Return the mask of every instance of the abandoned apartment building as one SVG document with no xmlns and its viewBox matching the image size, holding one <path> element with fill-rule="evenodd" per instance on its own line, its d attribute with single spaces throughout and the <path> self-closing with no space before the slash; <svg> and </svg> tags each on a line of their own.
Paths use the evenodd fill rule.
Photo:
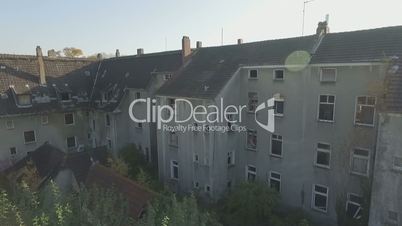
<svg viewBox="0 0 402 226">
<path fill-rule="evenodd" d="M 112 154 L 128 144 L 134 144 L 159 171 L 160 180 L 173 191 L 183 193 L 194 191 L 209 200 L 215 201 L 237 184 L 247 181 L 260 181 L 279 191 L 285 205 L 305 209 L 316 221 L 336 225 L 336 204 L 342 196 L 348 215 L 360 217 L 364 183 L 370 185 L 371 191 L 370 225 L 401 225 L 402 211 L 402 140 L 402 26 L 348 32 L 330 33 L 327 23 L 320 22 L 315 35 L 247 43 L 239 39 L 237 44 L 214 47 L 203 47 L 201 42 L 197 42 L 196 48 L 191 48 L 189 37 L 183 36 L 181 50 L 147 54 L 140 48 L 134 56 L 121 56 L 116 50 L 116 57 L 108 59 L 68 58 L 43 55 L 40 47 L 36 47 L 36 56 L 1 54 L 0 59 L 0 169 L 5 170 L 46 143 L 68 153 L 81 151 L 87 148 L 106 147 Z M 158 104 L 173 104 L 175 99 L 184 98 L 196 105 L 216 104 L 223 98 L 227 105 L 247 105 L 247 111 L 241 123 L 248 130 L 240 133 L 233 131 L 222 133 L 211 131 L 202 132 L 188 131 L 184 133 L 159 130 L 154 123 L 133 123 L 128 113 L 130 102 L 141 98 L 155 98 Z M 256 106 L 271 98 L 275 98 L 275 132 L 271 133 L 259 127 L 254 119 Z M 134 110 L 139 116 L 147 113 L 146 103 L 137 105 Z M 187 115 L 189 109 L 179 104 L 175 109 L 177 114 Z M 261 111 L 256 117 L 266 119 L 268 113 Z"/>
</svg>

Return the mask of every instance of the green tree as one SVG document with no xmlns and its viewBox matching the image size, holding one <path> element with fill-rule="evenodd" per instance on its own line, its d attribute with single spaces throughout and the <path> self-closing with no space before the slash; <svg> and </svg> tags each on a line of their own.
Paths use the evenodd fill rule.
<svg viewBox="0 0 402 226">
<path fill-rule="evenodd" d="M 220 213 L 222 221 L 225 225 L 241 226 L 246 225 L 251 225 L 255 226 L 262 225 L 267 225 L 267 223 L 274 218 L 274 209 L 278 208 L 280 197 L 276 191 L 263 184 L 257 183 L 243 183 L 238 186 L 231 192 L 227 196 L 223 201 L 222 205 L 220 208 Z"/>
<path fill-rule="evenodd" d="M 66 57 L 76 57 L 83 56 L 83 51 L 81 49 L 73 47 L 67 47 L 63 49 L 63 52 Z"/>
<path fill-rule="evenodd" d="M 120 158 L 108 158 L 108 163 L 109 165 L 113 170 L 121 175 L 126 176 L 124 177 L 128 176 L 128 165 Z"/>
<path fill-rule="evenodd" d="M 219 226 L 221 225 L 214 216 L 207 212 L 204 212 L 199 208 L 196 200 L 193 195 L 186 197 L 182 198 L 182 200 L 178 200 L 175 195 L 171 195 L 167 196 L 162 196 L 153 201 L 149 206 L 146 213 L 145 217 L 140 220 L 137 224 L 137 226 L 205 226 Z"/>
</svg>

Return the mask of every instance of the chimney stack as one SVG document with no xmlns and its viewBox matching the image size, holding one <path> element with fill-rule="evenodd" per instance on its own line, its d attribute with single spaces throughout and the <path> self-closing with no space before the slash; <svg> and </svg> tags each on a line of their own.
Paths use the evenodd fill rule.
<svg viewBox="0 0 402 226">
<path fill-rule="evenodd" d="M 37 46 L 36 49 L 36 54 L 38 62 L 39 68 L 39 74 L 40 84 L 42 85 L 46 85 L 46 81 L 45 68 L 43 57 L 42 50 L 40 46 Z"/>
<path fill-rule="evenodd" d="M 316 30 L 316 35 L 320 36 L 323 35 L 328 34 L 329 32 L 328 22 L 326 21 L 322 21 L 324 22 L 320 22 L 319 21 L 318 26 Z"/>
<path fill-rule="evenodd" d="M 117 50 L 116 48 L 115 57 L 120 57 L 120 53 L 118 48 Z"/>
<path fill-rule="evenodd" d="M 238 39 L 237 42 L 238 46 L 239 45 L 243 44 L 243 39 Z"/>
<path fill-rule="evenodd" d="M 182 41 L 182 57 L 183 63 L 186 61 L 191 53 L 191 47 L 190 38 L 187 36 L 183 36 Z"/>
<path fill-rule="evenodd" d="M 196 47 L 197 49 L 202 48 L 202 42 L 201 41 L 197 41 L 196 43 Z"/>
<path fill-rule="evenodd" d="M 142 48 L 138 48 L 137 51 L 137 56 L 143 55 L 144 53 L 144 49 Z"/>
<path fill-rule="evenodd" d="M 56 51 L 53 49 L 49 50 L 48 49 L 47 55 L 48 53 L 48 57 L 53 57 L 51 58 L 57 57 Z"/>
</svg>

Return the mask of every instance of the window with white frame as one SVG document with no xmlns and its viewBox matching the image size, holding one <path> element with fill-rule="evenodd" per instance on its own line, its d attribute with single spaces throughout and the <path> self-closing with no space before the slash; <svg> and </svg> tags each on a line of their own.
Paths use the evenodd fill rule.
<svg viewBox="0 0 402 226">
<path fill-rule="evenodd" d="M 178 136 L 176 132 L 170 132 L 169 135 L 169 145 L 171 146 L 178 147 Z"/>
<path fill-rule="evenodd" d="M 70 136 L 72 137 L 68 137 L 66 138 L 67 148 L 69 148 L 69 149 L 77 147 L 76 138 L 75 136 Z"/>
<path fill-rule="evenodd" d="M 318 143 L 317 146 L 316 152 L 315 165 L 319 167 L 330 168 L 331 150 L 331 145 L 326 143 Z"/>
<path fill-rule="evenodd" d="M 362 201 L 362 197 L 355 194 L 349 193 L 347 194 L 346 211 L 347 215 L 352 218 L 356 219 L 360 219 L 361 217 L 362 207 L 361 209 Z"/>
<path fill-rule="evenodd" d="M 49 122 L 48 116 L 46 115 L 42 115 L 41 118 L 41 124 L 43 125 L 47 125 Z"/>
<path fill-rule="evenodd" d="M 335 96 L 331 95 L 320 95 L 319 98 L 319 108 L 318 119 L 321 121 L 333 122 L 334 121 L 335 103 Z"/>
<path fill-rule="evenodd" d="M 365 176 L 368 176 L 369 172 L 369 159 L 370 153 L 369 155 L 369 150 L 366 149 L 356 148 L 353 150 L 351 162 L 351 172 L 354 174 Z"/>
<path fill-rule="evenodd" d="M 284 70 L 282 69 L 275 69 L 273 73 L 273 79 L 276 80 L 280 81 L 284 80 Z"/>
<path fill-rule="evenodd" d="M 402 171 L 402 157 L 400 157 L 394 156 L 393 159 L 393 167 L 395 170 Z"/>
<path fill-rule="evenodd" d="M 357 99 L 355 113 L 355 123 L 359 125 L 366 125 L 373 126 L 374 124 L 375 111 L 376 97 L 364 96 L 358 96 Z"/>
<path fill-rule="evenodd" d="M 176 179 L 176 181 L 179 177 L 179 165 L 178 161 L 174 160 L 172 160 L 171 163 L 171 179 Z"/>
<path fill-rule="evenodd" d="M 258 79 L 258 71 L 254 69 L 253 70 L 249 70 L 249 74 L 248 78 L 251 79 Z"/>
<path fill-rule="evenodd" d="M 65 125 L 74 125 L 74 114 L 72 113 L 65 113 L 64 117 Z"/>
<path fill-rule="evenodd" d="M 35 143 L 36 142 L 36 138 L 35 131 L 31 130 L 33 131 L 25 131 L 24 134 L 24 140 L 25 144 Z"/>
<path fill-rule="evenodd" d="M 142 98 L 141 97 L 141 92 L 136 92 L 135 94 L 135 98 L 138 99 Z"/>
<path fill-rule="evenodd" d="M 111 124 L 110 116 L 111 115 L 107 114 L 105 116 L 105 122 L 106 126 L 110 126 Z"/>
<path fill-rule="evenodd" d="M 283 116 L 284 114 L 284 99 L 280 98 L 275 98 L 274 103 L 274 112 L 275 116 Z"/>
<path fill-rule="evenodd" d="M 6 128 L 9 130 L 14 129 L 14 121 L 12 120 L 7 120 L 6 123 Z"/>
<path fill-rule="evenodd" d="M 328 204 L 328 199 L 329 191 L 328 187 L 321 185 L 314 184 L 313 186 L 312 197 L 312 208 L 319 211 L 323 212 L 327 212 Z"/>
<path fill-rule="evenodd" d="M 283 139 L 281 135 L 276 134 L 272 134 L 271 137 L 271 155 L 277 157 L 282 157 L 282 153 Z"/>
<path fill-rule="evenodd" d="M 255 92 L 249 92 L 248 95 L 248 111 L 251 112 L 255 112 L 256 108 L 258 104 L 258 94 Z"/>
<path fill-rule="evenodd" d="M 251 165 L 247 165 L 246 168 L 246 180 L 249 182 L 254 182 L 256 179 L 257 174 L 257 170 L 255 166 Z"/>
<path fill-rule="evenodd" d="M 336 68 L 321 68 L 320 75 L 320 82 L 336 82 L 337 72 Z"/>
<path fill-rule="evenodd" d="M 270 188 L 271 188 L 277 191 L 278 192 L 280 192 L 281 188 L 281 174 L 276 172 L 271 171 L 269 174 L 269 184 Z"/>
<path fill-rule="evenodd" d="M 235 152 L 233 151 L 231 151 L 227 153 L 227 162 L 228 166 L 234 166 L 235 164 Z"/>
<path fill-rule="evenodd" d="M 256 150 L 257 146 L 257 131 L 255 130 L 247 130 L 247 148 L 252 150 Z"/>
</svg>

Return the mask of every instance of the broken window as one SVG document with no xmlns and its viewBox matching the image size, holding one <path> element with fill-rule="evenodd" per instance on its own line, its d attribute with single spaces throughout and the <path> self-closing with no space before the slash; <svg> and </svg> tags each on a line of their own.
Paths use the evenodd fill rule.
<svg viewBox="0 0 402 226">
<path fill-rule="evenodd" d="M 25 144 L 33 143 L 37 141 L 36 140 L 35 131 L 25 131 L 24 134 L 24 138 Z"/>
<path fill-rule="evenodd" d="M 258 94 L 255 92 L 249 92 L 248 95 L 248 108 L 249 112 L 253 112 L 255 111 L 258 104 Z"/>
<path fill-rule="evenodd" d="M 326 212 L 327 212 L 328 198 L 328 187 L 327 187 L 320 185 L 313 185 L 313 189 L 312 206 L 315 209 L 319 211 Z"/>
<path fill-rule="evenodd" d="M 176 179 L 176 181 L 179 177 L 179 165 L 177 161 L 176 160 L 172 160 L 171 163 L 171 177 L 172 179 Z"/>
<path fill-rule="evenodd" d="M 369 150 L 357 148 L 356 147 L 353 151 L 352 155 L 351 166 L 351 172 L 355 174 L 366 176 L 368 176 L 369 164 Z"/>
<path fill-rule="evenodd" d="M 349 217 L 357 219 L 360 219 L 361 217 L 362 207 L 361 209 L 362 201 L 362 197 L 354 194 L 349 193 L 347 198 L 346 207 L 346 212 Z"/>
<path fill-rule="evenodd" d="M 250 149 L 255 150 L 257 147 L 257 131 L 253 130 L 248 130 L 247 133 L 247 148 Z"/>
<path fill-rule="evenodd" d="M 284 114 L 284 100 L 282 99 L 275 99 L 274 104 L 274 110 L 275 116 L 283 116 Z"/>
<path fill-rule="evenodd" d="M 281 186 L 281 174 L 277 173 L 278 172 L 273 172 L 271 171 L 269 175 L 269 182 L 270 188 L 271 188 L 277 191 L 278 192 L 280 192 Z"/>
<path fill-rule="evenodd" d="M 281 135 L 273 134 L 271 136 L 271 155 L 279 157 L 283 156 L 282 155 L 282 146 L 283 140 Z"/>
<path fill-rule="evenodd" d="M 330 121 L 330 122 L 334 121 L 334 117 L 335 101 L 335 96 L 331 95 L 320 95 L 319 98 L 319 115 L 318 119 L 322 121 Z"/>
<path fill-rule="evenodd" d="M 257 170 L 256 172 L 256 167 L 252 165 L 247 165 L 246 168 L 246 178 L 248 182 L 253 182 L 256 180 Z"/>
<path fill-rule="evenodd" d="M 284 70 L 282 69 L 278 69 L 274 70 L 274 75 L 273 79 L 276 80 L 284 80 Z"/>
<path fill-rule="evenodd" d="M 70 137 L 67 137 L 67 148 L 75 148 L 77 146 L 76 141 L 76 137 L 74 136 Z"/>
<path fill-rule="evenodd" d="M 65 121 L 65 125 L 73 125 L 74 123 L 74 114 L 72 113 L 66 113 L 64 116 Z"/>
<path fill-rule="evenodd" d="M 365 125 L 374 125 L 374 117 L 375 111 L 376 97 L 360 96 L 358 98 L 357 96 L 356 111 L 355 120 L 356 124 Z"/>
<path fill-rule="evenodd" d="M 61 102 L 62 101 L 70 101 L 70 93 L 66 92 L 64 92 L 60 93 Z"/>
<path fill-rule="evenodd" d="M 331 167 L 330 166 L 330 165 L 331 145 L 323 143 L 318 143 L 317 146 L 316 158 L 315 162 L 316 166 L 327 168 Z"/>
<path fill-rule="evenodd" d="M 249 70 L 249 79 L 257 79 L 258 77 L 258 71 L 256 70 Z"/>
</svg>

